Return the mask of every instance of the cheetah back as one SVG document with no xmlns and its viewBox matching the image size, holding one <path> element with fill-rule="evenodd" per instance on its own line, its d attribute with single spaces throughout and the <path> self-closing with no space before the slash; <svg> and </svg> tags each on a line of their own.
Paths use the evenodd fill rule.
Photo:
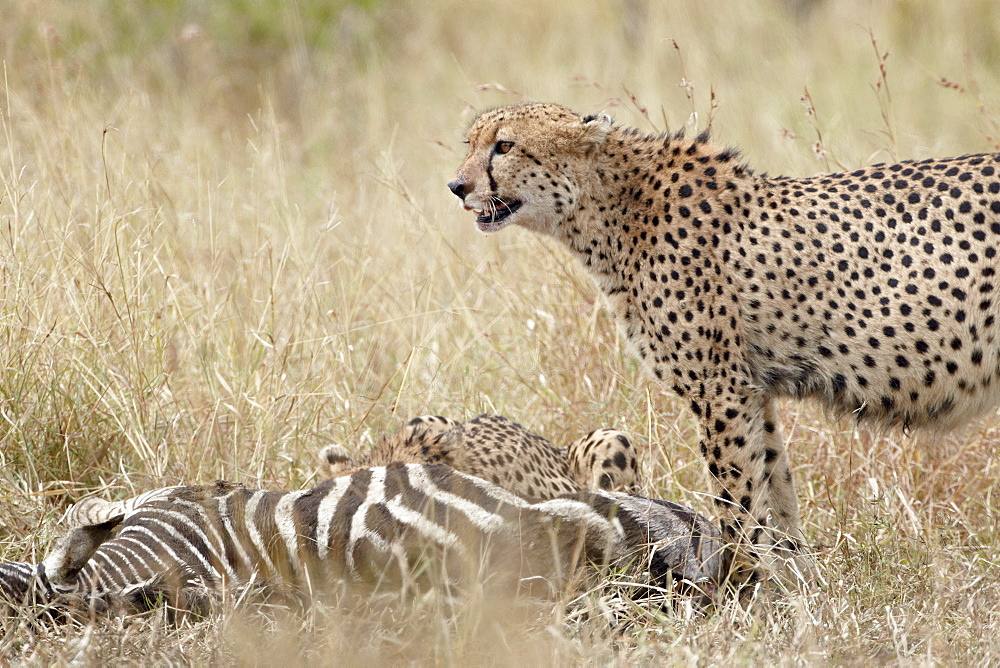
<svg viewBox="0 0 1000 668">
<path fill-rule="evenodd" d="M 360 469 L 395 462 L 418 463 L 440 463 L 490 481 L 524 498 L 549 499 L 562 494 L 601 489 L 614 491 L 635 489 L 638 479 L 638 462 L 629 439 L 619 431 L 601 428 L 565 448 L 556 448 L 549 441 L 502 416 L 483 415 L 461 424 L 441 417 L 422 416 L 409 421 L 402 430 L 354 458 L 350 457 L 342 447 L 332 445 L 321 452 L 321 475 L 326 478 L 346 475 Z"/>
</svg>

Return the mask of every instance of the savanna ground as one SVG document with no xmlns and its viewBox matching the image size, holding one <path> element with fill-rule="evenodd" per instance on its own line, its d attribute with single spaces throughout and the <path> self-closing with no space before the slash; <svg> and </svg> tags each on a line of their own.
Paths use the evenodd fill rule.
<svg viewBox="0 0 1000 668">
<path fill-rule="evenodd" d="M 1000 149 L 1000 13 L 992 2 L 648 2 L 317 2 L 13 1 L 0 10 L 0 293 L 0 559 L 41 558 L 66 505 L 92 492 L 119 497 L 162 485 L 227 479 L 259 486 L 301 487 L 314 481 L 314 452 L 331 441 L 362 448 L 409 416 L 431 412 L 462 418 L 498 411 L 561 443 L 600 425 L 630 431 L 641 444 L 649 494 L 709 510 L 691 415 L 638 372 L 583 270 L 553 244 L 516 229 L 484 238 L 444 186 L 464 152 L 459 135 L 477 109 L 527 98 L 559 102 L 650 130 L 708 127 L 759 171 L 803 175 L 878 162 Z M 806 591 L 747 611 L 730 602 L 702 617 L 633 607 L 609 625 L 598 593 L 572 607 L 538 604 L 514 615 L 474 600 L 457 610 L 429 600 L 293 611 L 265 608 L 169 625 L 161 614 L 30 630 L 23 618 L 1 622 L 0 663 L 400 663 L 939 663 L 996 664 L 1000 659 L 999 423 L 994 419 L 951 437 L 868 433 L 799 403 L 783 412 L 807 533 L 817 549 L 821 580 Z"/>
</svg>

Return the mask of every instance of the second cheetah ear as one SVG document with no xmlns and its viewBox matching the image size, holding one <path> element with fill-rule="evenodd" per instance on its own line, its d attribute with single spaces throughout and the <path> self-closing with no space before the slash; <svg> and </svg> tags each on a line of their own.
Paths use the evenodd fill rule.
<svg viewBox="0 0 1000 668">
<path fill-rule="evenodd" d="M 588 152 L 596 148 L 601 145 L 611 130 L 613 125 L 613 119 L 608 115 L 604 113 L 585 116 L 581 119 L 584 129 L 581 139 L 581 145 L 584 150 Z"/>
<path fill-rule="evenodd" d="M 331 466 L 334 466 L 349 463 L 354 463 L 346 449 L 342 446 L 333 444 L 326 446 L 320 451 L 319 456 L 321 463 Z"/>
</svg>

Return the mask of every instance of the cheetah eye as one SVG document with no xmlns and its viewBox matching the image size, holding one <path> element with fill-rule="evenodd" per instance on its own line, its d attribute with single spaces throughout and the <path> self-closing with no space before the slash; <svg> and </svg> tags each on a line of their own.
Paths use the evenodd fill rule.
<svg viewBox="0 0 1000 668">
<path fill-rule="evenodd" d="M 509 152 L 514 146 L 514 142 L 508 141 L 498 141 L 495 146 L 495 152 L 501 154 L 505 154 Z"/>
</svg>

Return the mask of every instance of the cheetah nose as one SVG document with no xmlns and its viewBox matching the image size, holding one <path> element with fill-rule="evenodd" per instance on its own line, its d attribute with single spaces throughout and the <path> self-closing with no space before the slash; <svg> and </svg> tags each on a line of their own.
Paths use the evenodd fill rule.
<svg viewBox="0 0 1000 668">
<path fill-rule="evenodd" d="M 448 188 L 458 197 L 464 201 L 466 194 L 466 185 L 464 181 L 460 179 L 458 179 L 448 184 Z"/>
</svg>

